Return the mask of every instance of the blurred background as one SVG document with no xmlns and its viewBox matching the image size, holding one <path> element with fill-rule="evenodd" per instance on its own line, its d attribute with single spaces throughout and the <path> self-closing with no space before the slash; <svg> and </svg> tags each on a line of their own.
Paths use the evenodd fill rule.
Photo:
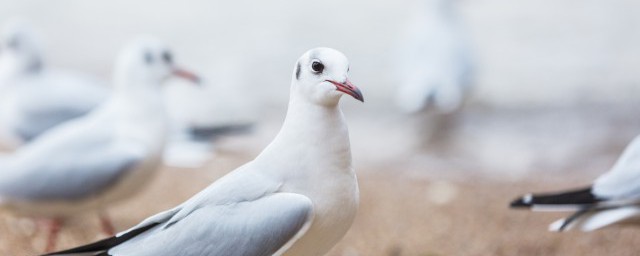
<svg viewBox="0 0 640 256">
<path fill-rule="evenodd" d="M 614 228 L 591 233 L 547 233 L 547 224 L 563 215 L 511 211 L 507 207 L 510 200 L 527 192 L 559 189 L 588 183 L 612 165 L 626 144 L 640 132 L 640 71 L 640 2 L 629 0 L 593 1 L 509 0 L 291 1 L 214 1 L 194 0 L 172 1 L 88 1 L 70 0 L 48 1 L 0 1 L 0 23 L 17 16 L 31 22 L 44 40 L 46 65 L 85 72 L 109 81 L 114 60 L 121 47 L 138 34 L 153 34 L 172 46 L 177 62 L 198 72 L 205 80 L 206 88 L 192 88 L 173 83 L 165 88 L 170 111 L 182 122 L 209 124 L 255 122 L 253 133 L 218 140 L 214 157 L 201 169 L 164 168 L 158 178 L 145 192 L 111 210 L 117 230 L 124 230 L 149 215 L 178 204 L 229 171 L 255 157 L 276 134 L 285 114 L 293 65 L 301 54 L 312 47 L 329 46 L 344 52 L 351 62 L 350 80 L 364 92 L 365 104 L 346 98 L 341 102 L 350 129 L 353 156 L 361 187 L 361 209 L 351 230 L 329 255 L 604 255 L 633 255 L 633 245 L 640 236 L 633 228 Z M 396 96 L 403 82 L 402 72 L 409 62 L 399 52 L 408 50 L 413 36 L 419 34 L 421 18 L 427 17 L 424 33 L 437 42 L 445 32 L 429 33 L 427 29 L 456 30 L 472 69 L 466 101 L 455 112 L 446 114 L 447 126 L 440 125 L 442 114 L 427 109 L 409 114 L 398 108 Z M 34 238 L 34 228 L 26 222 L 8 218 L 0 225 L 0 255 L 30 255 L 45 242 Z M 97 239 L 97 227 L 91 218 L 73 220 L 61 236 L 60 247 L 68 247 Z"/>
</svg>

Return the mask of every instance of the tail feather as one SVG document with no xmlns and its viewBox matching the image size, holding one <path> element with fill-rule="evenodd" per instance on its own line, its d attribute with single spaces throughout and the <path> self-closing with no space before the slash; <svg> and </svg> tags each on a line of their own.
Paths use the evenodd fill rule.
<svg viewBox="0 0 640 256">
<path fill-rule="evenodd" d="M 579 211 L 567 218 L 561 219 L 556 221 L 549 226 L 549 231 L 560 232 L 569 230 L 575 227 L 579 227 L 582 232 L 589 232 L 622 222 L 623 222 L 640 217 L 640 208 L 636 206 L 627 206 L 629 207 L 610 208 L 591 210 L 587 210 Z"/>
<path fill-rule="evenodd" d="M 567 231 L 573 228 L 575 222 L 570 223 L 566 223 L 566 219 L 563 218 L 555 221 L 549 225 L 548 230 L 552 232 L 560 232 Z"/>
<path fill-rule="evenodd" d="M 195 140 L 211 140 L 215 139 L 220 136 L 232 135 L 243 134 L 250 132 L 253 128 L 254 124 L 250 123 L 244 124 L 237 124 L 225 125 L 206 127 L 189 127 L 188 133 L 191 138 Z"/>
<path fill-rule="evenodd" d="M 578 189 L 565 192 L 533 195 L 534 194 L 529 194 L 524 196 L 511 202 L 510 205 L 511 208 L 520 208 L 543 209 L 549 210 L 558 209 L 567 209 L 580 210 L 598 203 L 603 200 L 595 196 L 592 192 L 592 187 L 588 187 L 586 188 Z"/>
<path fill-rule="evenodd" d="M 561 232 L 566 231 L 572 228 L 577 221 L 578 220 L 586 214 L 588 213 L 589 209 L 584 209 L 582 210 L 576 211 L 576 212 L 568 217 L 555 222 L 550 225 L 549 230 L 552 231 L 557 232 Z"/>
<path fill-rule="evenodd" d="M 569 217 L 555 221 L 549 227 L 549 231 L 562 232 L 577 227 L 581 230 L 587 232 L 602 228 L 607 226 L 640 217 L 640 201 L 636 199 L 620 199 L 610 200 L 594 195 L 590 186 L 586 188 L 578 189 L 565 192 L 535 195 L 529 194 L 522 197 L 511 202 L 510 207 L 515 208 L 522 208 L 534 210 L 539 210 L 554 211 L 552 210 L 575 211 Z"/>
<path fill-rule="evenodd" d="M 42 255 L 43 256 L 68 255 L 103 255 L 108 256 L 108 250 L 121 244 L 140 234 L 145 232 L 150 229 L 158 225 L 160 223 L 150 223 L 152 224 L 135 229 L 129 231 L 119 236 L 115 236 L 108 238 L 89 244 L 81 246 L 66 250 Z"/>
<path fill-rule="evenodd" d="M 631 219 L 635 218 L 640 216 L 640 208 L 635 206 L 631 206 L 599 211 L 588 218 L 583 222 L 581 226 L 581 230 L 586 232 L 595 230 Z"/>
</svg>

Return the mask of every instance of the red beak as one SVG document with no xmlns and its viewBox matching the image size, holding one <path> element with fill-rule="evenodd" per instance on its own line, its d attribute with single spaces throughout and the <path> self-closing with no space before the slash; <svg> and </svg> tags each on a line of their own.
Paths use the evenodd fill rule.
<svg viewBox="0 0 640 256">
<path fill-rule="evenodd" d="M 335 85 L 337 90 L 351 96 L 357 100 L 364 102 L 363 96 L 360 90 L 347 79 L 342 83 L 330 80 L 325 80 Z"/>
<path fill-rule="evenodd" d="M 192 82 L 196 84 L 200 84 L 201 80 L 198 76 L 191 72 L 180 68 L 174 68 L 172 74 L 173 72 L 173 75 L 187 80 Z"/>
</svg>

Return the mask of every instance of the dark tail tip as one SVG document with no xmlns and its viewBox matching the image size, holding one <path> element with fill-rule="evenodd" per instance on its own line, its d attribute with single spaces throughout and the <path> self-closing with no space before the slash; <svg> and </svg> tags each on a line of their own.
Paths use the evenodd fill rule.
<svg viewBox="0 0 640 256">
<path fill-rule="evenodd" d="M 512 201 L 509 206 L 511 207 L 509 208 L 530 208 L 532 205 L 532 195 L 530 194 L 528 194 Z"/>
<path fill-rule="evenodd" d="M 253 131 L 254 127 L 254 123 L 243 123 L 241 124 L 237 124 L 223 125 L 207 127 L 191 127 L 188 132 L 191 138 L 195 140 L 202 140 L 202 141 L 215 139 L 221 136 L 237 135 L 249 133 Z"/>
</svg>

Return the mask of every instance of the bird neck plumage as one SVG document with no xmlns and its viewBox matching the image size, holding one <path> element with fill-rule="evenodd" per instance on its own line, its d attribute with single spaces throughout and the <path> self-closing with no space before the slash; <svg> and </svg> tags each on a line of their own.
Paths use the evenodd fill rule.
<svg viewBox="0 0 640 256">
<path fill-rule="evenodd" d="M 292 95 L 290 100 L 286 117 L 281 130 L 273 141 L 256 160 L 263 158 L 270 159 L 278 159 L 279 167 L 292 168 L 302 171 L 312 171 L 316 170 L 322 172 L 341 171 L 352 172 L 352 163 L 348 131 L 341 109 L 336 105 L 323 105 L 315 104 L 297 95 Z"/>
<path fill-rule="evenodd" d="M 149 144 L 155 144 L 164 138 L 167 129 L 167 114 L 164 106 L 160 88 L 152 88 L 160 86 L 158 83 L 152 85 L 134 86 L 118 85 L 114 91 L 112 103 L 116 109 L 117 119 L 116 129 L 118 134 L 122 136 Z"/>
</svg>

